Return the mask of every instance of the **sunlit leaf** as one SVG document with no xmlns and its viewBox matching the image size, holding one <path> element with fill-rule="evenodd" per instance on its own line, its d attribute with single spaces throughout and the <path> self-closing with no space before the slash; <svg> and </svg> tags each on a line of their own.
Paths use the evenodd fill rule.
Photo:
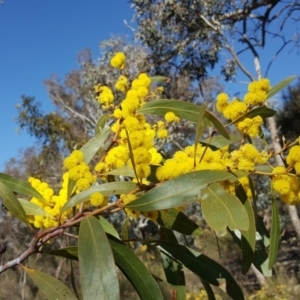
<svg viewBox="0 0 300 300">
<path fill-rule="evenodd" d="M 69 178 L 68 181 L 68 186 L 67 195 L 67 199 L 71 199 L 70 198 L 75 191 L 76 181 Z"/>
<path fill-rule="evenodd" d="M 94 217 L 89 217 L 82 220 L 80 226 L 79 233 L 78 248 L 79 266 L 81 286 L 84 299 L 120 299 L 119 290 L 119 284 L 114 260 L 111 247 L 109 243 L 106 235 L 99 221 Z"/>
<path fill-rule="evenodd" d="M 135 177 L 139 183 L 139 179 L 137 174 L 135 161 L 134 158 L 133 149 L 131 145 L 130 137 L 128 131 L 125 129 L 126 134 L 127 138 L 128 149 L 129 151 L 129 155 L 133 169 L 135 176 Z"/>
<path fill-rule="evenodd" d="M 230 172 L 215 170 L 201 170 L 179 176 L 176 179 L 165 182 L 154 188 L 137 199 L 124 206 L 137 211 L 147 211 L 168 209 L 181 206 L 188 203 L 195 202 L 199 199 L 201 190 L 207 187 L 207 185 L 213 182 L 227 180 L 234 182 L 240 177 L 245 176 L 246 172 L 237 172 L 234 174 Z"/>
<path fill-rule="evenodd" d="M 27 217 L 25 211 L 17 198 L 13 193 L 5 184 L 0 181 L 0 198 L 2 198 L 2 202 L 4 206 L 8 209 L 10 213 L 21 221 L 25 223 L 27 223 Z"/>
<path fill-rule="evenodd" d="M 213 183 L 202 191 L 201 198 L 202 199 L 201 204 L 202 211 L 204 215 L 205 220 L 212 229 L 217 232 L 224 232 L 228 226 L 232 230 L 238 229 L 241 230 L 249 230 L 249 219 L 246 210 L 238 198 L 234 195 L 230 194 L 223 189 L 219 183 Z"/>
<path fill-rule="evenodd" d="M 152 76 L 154 77 L 150 77 L 152 83 L 166 83 L 170 81 L 170 78 L 165 76 Z"/>
<path fill-rule="evenodd" d="M 206 108 L 207 108 L 205 104 L 204 104 L 200 106 L 198 110 L 198 119 L 196 125 L 196 130 L 194 146 L 194 165 L 196 165 L 196 157 L 197 149 L 199 142 L 200 138 L 202 135 L 204 131 L 205 127 L 205 123 L 203 119 Z"/>
<path fill-rule="evenodd" d="M 269 92 L 268 93 L 268 99 L 275 95 L 282 90 L 292 82 L 296 77 L 297 76 L 293 75 L 283 80 L 271 88 Z"/>
<path fill-rule="evenodd" d="M 257 107 L 248 112 L 247 112 L 236 119 L 232 122 L 229 124 L 233 123 L 237 123 L 242 121 L 247 118 L 249 118 L 251 119 L 257 116 L 261 116 L 263 119 L 271 117 L 275 115 L 276 113 L 276 111 L 265 106 L 259 106 L 261 107 Z"/>
<path fill-rule="evenodd" d="M 42 195 L 34 188 L 29 184 L 31 183 L 18 179 L 14 178 L 14 177 L 7 174 L 1 173 L 0 174 L 0 182 L 4 183 L 10 190 L 17 193 L 26 195 L 37 198 L 38 199 L 42 201 L 44 200 L 45 201 Z"/>
<path fill-rule="evenodd" d="M 255 167 L 255 171 L 267 173 L 272 173 L 273 168 L 271 166 L 267 165 L 256 165 Z"/>
<path fill-rule="evenodd" d="M 210 284 L 217 286 L 221 285 L 220 281 L 225 281 L 225 291 L 232 299 L 239 300 L 243 300 L 244 298 L 243 294 L 239 286 L 229 272 L 223 267 L 208 257 L 200 253 L 193 250 L 182 245 L 167 241 L 157 241 L 155 244 L 159 246 L 168 252 L 175 259 L 183 264 L 187 268 Z"/>
<path fill-rule="evenodd" d="M 104 175 L 109 175 L 122 176 L 135 177 L 135 174 L 133 169 L 128 166 L 124 166 L 124 167 L 119 168 L 103 174 Z"/>
<path fill-rule="evenodd" d="M 268 269 L 271 270 L 276 261 L 278 251 L 280 236 L 280 224 L 278 208 L 276 201 L 276 200 L 273 196 L 272 201 L 272 222 L 270 238 L 269 258 L 269 260 Z"/>
<path fill-rule="evenodd" d="M 109 242 L 111 246 L 116 264 L 131 283 L 135 289 L 138 293 L 141 299 L 150 300 L 156 300 L 163 299 L 160 289 L 157 283 L 152 275 L 131 249 L 125 245 L 125 244 L 109 235 Z M 106 299 L 112 299 L 111 297 Z"/>
<path fill-rule="evenodd" d="M 109 127 L 101 130 L 96 136 L 92 138 L 84 145 L 82 147 L 80 150 L 84 153 L 84 162 L 87 164 L 91 161 L 94 156 L 105 144 L 105 142 L 111 131 Z"/>
<path fill-rule="evenodd" d="M 45 295 L 49 300 L 73 300 L 77 299 L 70 289 L 60 281 L 54 277 L 47 274 L 41 271 L 30 269 L 24 266 L 22 266 L 22 267 L 34 282 Z"/>
<path fill-rule="evenodd" d="M 136 186 L 136 184 L 132 182 L 109 182 L 111 183 L 106 183 L 98 185 L 96 185 L 87 190 L 80 193 L 74 196 L 66 203 L 62 209 L 61 213 L 77 205 L 85 202 L 89 200 L 92 193 L 98 192 L 102 193 L 105 196 L 107 196 L 119 194 L 126 194 L 132 191 Z"/>
<path fill-rule="evenodd" d="M 118 239 L 120 239 L 118 232 L 116 230 L 112 224 L 103 217 L 101 215 L 99 218 L 99 221 L 101 225 L 105 232 L 110 234 Z"/>
<path fill-rule="evenodd" d="M 204 146 L 207 145 L 211 148 L 219 149 L 224 147 L 235 143 L 241 141 L 242 137 L 238 135 L 230 135 L 230 140 L 227 139 L 220 135 L 214 135 L 212 139 L 208 138 L 199 142 Z"/>
<path fill-rule="evenodd" d="M 46 212 L 46 211 L 36 204 L 24 199 L 18 198 L 19 202 L 23 208 L 27 216 L 28 215 L 38 215 L 42 216 L 53 217 L 53 216 Z"/>
<path fill-rule="evenodd" d="M 173 100 L 160 99 L 158 100 L 151 101 L 143 105 L 142 108 L 138 109 L 137 112 L 143 114 L 152 114 L 164 116 L 167 112 L 172 112 L 177 116 L 180 118 L 191 121 L 195 123 L 197 123 L 198 119 L 200 106 L 185 101 Z"/>
<path fill-rule="evenodd" d="M 214 116 L 211 112 L 207 111 L 206 110 L 204 116 L 211 122 L 212 122 L 220 134 L 227 139 L 230 140 L 230 136 L 228 132 L 224 126 L 219 120 L 218 118 Z"/>
<path fill-rule="evenodd" d="M 158 223 L 162 226 L 178 232 L 186 235 L 197 236 L 202 235 L 203 232 L 201 228 L 195 223 L 191 220 L 182 212 L 176 209 L 169 209 L 167 210 L 161 210 L 159 213 Z"/>
<path fill-rule="evenodd" d="M 173 100 L 160 99 L 158 100 L 150 101 L 142 106 L 142 108 L 138 109 L 137 112 L 143 114 L 152 114 L 164 116 L 168 112 L 173 112 L 178 117 L 192 122 L 197 123 L 199 116 L 199 109 L 201 106 L 190 103 L 185 101 Z M 223 125 L 211 112 L 205 111 L 204 116 L 206 118 L 211 122 L 212 122 L 219 132 L 223 136 L 228 139 L 231 139 L 227 131 Z"/>
<path fill-rule="evenodd" d="M 108 119 L 110 119 L 111 116 L 108 114 L 103 114 L 98 120 L 98 121 L 95 128 L 95 135 L 97 136 L 103 129 L 104 128 L 106 123 Z"/>
</svg>

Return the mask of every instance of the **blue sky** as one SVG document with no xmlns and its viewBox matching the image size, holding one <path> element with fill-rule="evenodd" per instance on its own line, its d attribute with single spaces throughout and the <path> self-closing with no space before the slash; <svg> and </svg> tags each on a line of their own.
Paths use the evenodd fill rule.
<svg viewBox="0 0 300 300">
<path fill-rule="evenodd" d="M 2 169 L 5 161 L 18 154 L 18 149 L 34 144 L 34 139 L 29 137 L 26 132 L 16 133 L 17 126 L 14 120 L 17 114 L 16 104 L 20 102 L 21 95 L 33 96 L 41 103 L 46 111 L 52 108 L 42 81 L 49 78 L 53 74 L 58 74 L 61 79 L 71 70 L 78 67 L 76 61 L 78 53 L 85 48 L 90 48 L 96 58 L 99 53 L 99 43 L 113 35 L 119 35 L 130 34 L 130 30 L 124 25 L 123 20 L 131 21 L 133 12 L 127 1 L 115 0 L 45 0 L 41 1 L 31 0 L 5 0 L 4 5 L 0 5 L 0 136 L 1 140 L 0 157 L 0 170 Z"/>
<path fill-rule="evenodd" d="M 130 35 L 130 30 L 123 24 L 123 18 L 129 22 L 132 18 L 133 11 L 127 1 L 119 0 L 44 0 L 40 1 L 32 0 L 5 0 L 4 5 L 0 5 L 0 136 L 1 140 L 0 157 L 0 170 L 3 169 L 4 163 L 11 157 L 17 156 L 20 148 L 24 148 L 34 144 L 34 139 L 29 137 L 26 132 L 16 133 L 17 126 L 14 120 L 17 114 L 16 104 L 20 103 L 20 95 L 33 96 L 41 102 L 45 111 L 51 109 L 51 104 L 42 80 L 48 79 L 52 74 L 57 74 L 61 79 L 73 69 L 78 67 L 76 60 L 78 53 L 85 48 L 90 48 L 95 58 L 99 55 L 99 43 L 112 36 L 125 35 Z M 271 83 L 275 83 L 291 74 L 299 75 L 299 57 L 286 51 L 276 60 L 270 74 Z M 261 57 L 264 62 L 272 56 L 275 44 L 271 42 Z M 252 65 L 252 58 L 245 56 L 246 66 Z M 236 91 L 236 87 L 227 87 L 230 92 Z M 289 31 L 293 32 L 294 28 L 290 25 Z"/>
</svg>

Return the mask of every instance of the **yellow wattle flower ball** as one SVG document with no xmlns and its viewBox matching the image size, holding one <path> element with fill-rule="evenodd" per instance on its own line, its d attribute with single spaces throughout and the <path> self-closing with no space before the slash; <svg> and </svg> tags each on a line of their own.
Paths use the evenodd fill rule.
<svg viewBox="0 0 300 300">
<path fill-rule="evenodd" d="M 173 122 L 179 122 L 180 118 L 179 120 L 179 117 L 176 116 L 174 112 L 167 112 L 165 115 L 165 119 L 168 123 Z"/>
<path fill-rule="evenodd" d="M 91 205 L 97 207 L 97 206 L 101 206 L 104 202 L 104 198 L 103 194 L 99 193 L 101 192 L 96 192 L 91 195 L 90 200 Z"/>
<path fill-rule="evenodd" d="M 219 112 L 223 113 L 224 109 L 228 106 L 228 102 L 229 98 L 228 94 L 224 93 L 220 93 L 217 97 L 216 101 L 217 99 L 216 107 Z"/>
<path fill-rule="evenodd" d="M 112 66 L 112 67 L 122 70 L 125 68 L 125 63 L 126 57 L 124 53 L 122 52 L 117 52 L 111 60 L 110 62 Z"/>
<path fill-rule="evenodd" d="M 167 129 L 159 129 L 157 132 L 157 138 L 162 139 L 163 139 L 167 138 L 168 134 L 168 133 Z"/>
</svg>

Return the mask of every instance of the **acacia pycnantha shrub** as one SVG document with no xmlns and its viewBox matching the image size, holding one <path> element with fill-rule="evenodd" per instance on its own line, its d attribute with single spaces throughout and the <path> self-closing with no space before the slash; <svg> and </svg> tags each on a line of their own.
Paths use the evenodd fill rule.
<svg viewBox="0 0 300 300">
<path fill-rule="evenodd" d="M 95 136 L 80 149 L 74 150 L 64 161 L 61 190 L 56 194 L 47 183 L 31 177 L 28 184 L 4 174 L 0 174 L 0 194 L 6 207 L 14 216 L 38 230 L 28 250 L 17 258 L 0 266 L 0 272 L 19 264 L 29 256 L 39 251 L 45 243 L 58 236 L 65 235 L 78 240 L 77 246 L 59 249 L 51 254 L 78 260 L 83 299 L 119 299 L 119 293 L 116 264 L 130 281 L 142 299 L 162 299 L 162 294 L 156 281 L 150 272 L 130 248 L 130 241 L 136 241 L 129 236 L 130 220 L 142 216 L 160 225 L 160 240 L 140 240 L 144 245 L 151 244 L 160 250 L 163 268 L 172 293 L 178 299 L 186 299 L 183 265 L 200 277 L 207 294 L 212 297 L 211 285 L 220 286 L 233 299 L 243 299 L 242 291 L 228 271 L 209 257 L 178 243 L 173 230 L 186 235 L 198 236 L 202 234 L 201 228 L 184 214 L 185 207 L 191 203 L 198 202 L 201 207 L 204 219 L 211 228 L 221 236 L 229 231 L 241 247 L 243 260 L 242 273 L 246 274 L 252 263 L 264 276 L 269 276 L 276 259 L 279 240 L 279 220 L 276 195 L 286 204 L 294 205 L 300 202 L 300 151 L 299 140 L 285 145 L 279 154 L 269 149 L 258 149 L 252 141 L 264 138 L 262 126 L 265 118 L 274 116 L 275 111 L 266 107 L 264 102 L 292 81 L 293 77 L 289 78 L 272 88 L 268 79 L 264 78 L 250 84 L 243 100 L 239 99 L 230 100 L 228 94 L 222 93 L 217 96 L 216 109 L 228 120 L 225 125 L 202 105 L 196 105 L 181 101 L 160 99 L 166 78 L 161 76 L 150 77 L 144 72 L 131 82 L 126 75 L 126 56 L 119 51 L 111 60 L 112 67 L 120 70 L 120 75 L 113 89 L 100 84 L 95 87 L 96 99 L 101 105 L 106 114 L 100 118 Z M 170 125 L 184 119 L 195 123 L 195 143 L 173 154 L 172 158 L 164 158 L 156 148 L 156 139 L 167 139 Z M 253 174 L 268 176 L 270 180 L 270 193 L 274 196 L 272 202 L 272 229 L 269 237 L 262 223 L 257 226 L 255 183 L 251 180 Z M 22 266 L 49 299 L 75 299 L 79 297 L 58 280 L 45 273 Z M 123 209 L 127 217 L 121 237 L 103 216 L 114 213 Z M 286 156 L 281 166 L 273 166 L 270 162 L 275 155 Z M 206 127 L 214 127 L 210 138 L 203 140 L 202 135 Z M 123 93 L 124 97 L 120 104 L 115 104 L 115 92 Z M 30 201 L 15 197 L 13 192 L 30 195 Z M 155 123 L 148 121 L 151 114 L 162 116 Z M 69 227 L 80 228 L 77 235 L 67 233 Z M 235 134 L 228 134 L 228 127 L 235 127 Z"/>
</svg>

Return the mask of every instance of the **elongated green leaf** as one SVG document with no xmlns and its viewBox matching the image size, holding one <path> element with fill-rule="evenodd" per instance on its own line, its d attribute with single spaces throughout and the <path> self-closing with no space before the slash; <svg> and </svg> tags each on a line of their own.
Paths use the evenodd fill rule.
<svg viewBox="0 0 300 300">
<path fill-rule="evenodd" d="M 157 221 L 162 226 L 178 232 L 187 235 L 196 236 L 200 236 L 203 232 L 201 228 L 184 214 L 176 209 L 170 209 L 166 210 L 163 210 L 159 212 L 159 217 Z"/>
<path fill-rule="evenodd" d="M 256 239 L 256 231 L 255 220 L 253 210 L 250 201 L 249 202 L 248 198 L 244 204 L 244 206 L 247 212 L 249 221 L 249 229 L 245 231 L 241 231 L 242 237 L 242 255 L 243 259 L 242 268 L 242 273 L 245 274 L 247 273 L 252 263 L 255 249 Z"/>
<path fill-rule="evenodd" d="M 111 116 L 108 114 L 103 114 L 98 120 L 97 125 L 96 123 L 95 133 L 96 137 L 103 129 L 107 121 Z"/>
<path fill-rule="evenodd" d="M 8 187 L 0 181 L 0 198 L 2 198 L 3 205 L 8 209 L 10 213 L 21 221 L 25 223 L 27 223 L 27 217 L 25 212 L 18 199 Z"/>
<path fill-rule="evenodd" d="M 88 300 L 91 299 L 120 299 L 119 290 L 119 284 L 114 260 L 111 247 L 109 243 L 106 235 L 99 221 L 94 217 L 89 217 L 81 221 L 79 232 L 78 248 L 79 266 L 81 286 L 84 299 Z"/>
<path fill-rule="evenodd" d="M 73 260 L 78 260 L 78 247 L 76 246 L 71 246 L 63 248 L 62 248 L 55 250 L 53 250 L 49 252 L 45 252 L 41 251 L 41 253 L 53 255 L 62 257 Z"/>
<path fill-rule="evenodd" d="M 123 243 L 109 235 L 109 242 L 111 246 L 116 264 L 127 278 L 132 284 L 138 293 L 141 299 L 150 300 L 156 300 L 163 299 L 160 289 L 157 283 L 152 275 L 145 266 L 134 253 L 134 252 Z M 106 299 L 112 299 L 111 297 Z"/>
<path fill-rule="evenodd" d="M 107 183 L 94 186 L 89 189 L 78 194 L 74 196 L 66 203 L 62 209 L 61 213 L 77 205 L 85 202 L 89 200 L 92 193 L 99 192 L 101 193 L 105 196 L 107 196 L 119 194 L 126 194 L 132 191 L 136 186 L 136 184 L 132 182 L 109 182 L 111 183 Z"/>
<path fill-rule="evenodd" d="M 172 257 L 168 256 L 162 252 L 161 251 L 161 256 L 163 264 L 163 266 L 166 278 L 168 283 L 174 286 L 175 292 L 176 297 L 174 298 L 177 300 L 185 300 L 186 298 L 186 293 L 185 278 L 184 273 L 182 269 L 182 264 L 179 263 L 172 258 Z"/>
<path fill-rule="evenodd" d="M 215 170 L 201 170 L 182 175 L 173 180 L 168 181 L 156 187 L 143 195 L 136 200 L 129 203 L 126 207 L 139 211 L 147 211 L 167 209 L 180 206 L 184 204 L 194 202 L 198 200 L 200 195 L 201 190 L 207 187 L 207 185 L 213 182 L 227 180 L 234 182 L 240 177 L 245 176 L 246 172 L 237 172 L 234 174 L 230 172 Z"/>
<path fill-rule="evenodd" d="M 164 116 L 167 112 L 173 112 L 177 116 L 180 118 L 188 120 L 192 122 L 197 123 L 199 114 L 199 109 L 200 109 L 199 105 L 197 105 L 183 101 L 175 100 L 158 99 L 160 100 L 155 100 L 147 103 L 142 106 L 142 108 L 138 109 L 137 112 L 143 114 L 152 114 Z"/>
<path fill-rule="evenodd" d="M 118 239 L 120 239 L 118 232 L 116 231 L 113 225 L 104 218 L 105 217 L 100 216 L 99 219 L 99 221 L 101 225 L 105 232 L 110 234 Z"/>
<path fill-rule="evenodd" d="M 297 76 L 293 75 L 283 80 L 271 88 L 268 94 L 268 99 L 270 98 L 282 90 L 292 82 L 296 77 Z"/>
<path fill-rule="evenodd" d="M 201 105 L 199 109 L 199 113 L 197 122 L 196 127 L 196 132 L 194 146 L 195 151 L 194 152 L 194 162 L 196 159 L 196 155 L 197 149 L 199 142 L 200 138 L 202 135 L 204 131 L 205 127 L 205 123 L 203 119 L 205 111 L 207 107 L 204 103 L 203 105 Z M 195 164 L 196 166 L 196 161 Z"/>
<path fill-rule="evenodd" d="M 273 170 L 271 166 L 267 165 L 257 165 L 256 167 L 255 165 L 255 170 L 259 172 L 272 173 L 272 169 Z"/>
<path fill-rule="evenodd" d="M 266 107 L 267 106 L 259 106 L 261 107 L 257 107 L 248 112 L 247 112 L 236 119 L 231 123 L 229 124 L 240 122 L 247 118 L 249 118 L 251 119 L 257 116 L 261 116 L 263 119 L 274 116 L 276 113 L 276 111 Z"/>
<path fill-rule="evenodd" d="M 111 132 L 110 128 L 103 128 L 96 136 L 91 139 L 80 149 L 84 154 L 84 159 L 83 159 L 86 164 L 88 164 L 94 156 L 100 149 L 105 150 L 101 148 L 104 146 L 104 145 L 107 138 Z"/>
<path fill-rule="evenodd" d="M 270 239 L 269 259 L 268 269 L 271 270 L 276 261 L 277 256 L 278 252 L 279 243 L 280 235 L 280 224 L 278 208 L 276 201 L 276 200 L 273 196 L 272 201 L 272 223 Z"/>
<path fill-rule="evenodd" d="M 126 134 L 127 138 L 128 147 L 129 153 L 129 155 L 135 176 L 136 180 L 139 182 L 140 182 L 137 174 L 135 160 L 134 161 L 133 149 L 131 145 L 130 137 L 128 131 L 125 129 Z"/>
<path fill-rule="evenodd" d="M 173 258 L 180 262 L 187 268 L 210 284 L 217 286 L 220 286 L 220 281 L 225 280 L 225 292 L 233 299 L 237 300 L 244 299 L 241 289 L 229 272 L 223 267 L 216 262 L 204 255 L 182 245 L 167 241 L 159 241 L 154 244 L 159 246 L 165 250 L 174 257 Z"/>
<path fill-rule="evenodd" d="M 7 186 L 10 190 L 17 193 L 26 195 L 37 198 L 38 199 L 42 201 L 44 200 L 45 201 L 42 195 L 34 188 L 29 184 L 31 183 L 18 179 L 17 179 L 7 174 L 1 173 L 0 174 L 0 182 L 1 182 Z"/>
<path fill-rule="evenodd" d="M 73 264 L 73 261 L 71 260 L 69 260 L 70 265 L 70 269 L 71 285 L 73 289 L 75 294 L 76 294 L 77 299 L 82 299 L 82 295 L 79 290 L 78 290 L 76 281 L 75 276 L 76 276 L 75 271 Z"/>
<path fill-rule="evenodd" d="M 188 120 L 192 122 L 197 123 L 199 116 L 199 105 L 197 105 L 183 101 L 176 100 L 172 100 L 160 99 L 161 100 L 156 100 L 146 103 L 142 108 L 138 109 L 137 113 L 146 114 L 151 114 L 160 115 L 164 116 L 167 112 L 174 112 L 176 116 L 180 117 L 180 118 Z M 230 137 L 227 131 L 223 125 L 212 113 L 205 110 L 204 117 L 214 124 L 217 129 L 225 138 L 230 139 Z"/>
<path fill-rule="evenodd" d="M 60 281 L 54 277 L 51 276 L 45 273 L 40 271 L 27 268 L 23 266 L 22 267 L 34 282 L 39 288 L 46 296 L 49 300 L 73 300 L 77 299 L 73 293 L 69 290 L 69 288 Z"/>
<path fill-rule="evenodd" d="M 152 83 L 165 83 L 170 81 L 170 78 L 165 76 L 152 76 L 154 77 L 150 77 Z"/>
<path fill-rule="evenodd" d="M 129 233 L 130 225 L 130 219 L 127 217 L 124 222 L 122 229 L 122 240 L 129 240 L 129 236 L 130 232 Z M 129 247 L 130 247 L 130 242 L 123 242 Z"/>
<path fill-rule="evenodd" d="M 214 295 L 213 291 L 209 283 L 202 279 L 201 278 L 201 282 L 207 294 L 208 300 L 216 300 L 215 296 Z"/>
<path fill-rule="evenodd" d="M 208 224 L 214 231 L 219 232 L 225 232 L 227 227 L 232 230 L 238 229 L 243 230 L 249 230 L 249 219 L 246 210 L 240 201 L 235 195 L 231 195 L 222 188 L 220 184 L 216 183 L 213 183 L 206 188 L 206 189 L 202 191 L 202 196 L 201 206 L 205 219 Z"/>
<path fill-rule="evenodd" d="M 263 217 L 256 215 L 256 226 L 257 230 L 263 241 L 264 246 L 267 248 L 270 246 L 270 234 L 264 223 Z"/>
<path fill-rule="evenodd" d="M 241 141 L 241 136 L 237 135 L 230 135 L 230 140 L 226 139 L 222 136 L 218 135 L 219 136 L 214 135 L 212 139 L 208 138 L 200 142 L 203 146 L 208 145 L 210 148 L 219 149 L 221 148 L 235 143 Z"/>
<path fill-rule="evenodd" d="M 68 183 L 67 199 L 71 199 L 70 198 L 75 191 L 76 181 L 69 178 Z"/>
<path fill-rule="evenodd" d="M 36 204 L 24 199 L 18 198 L 19 203 L 20 203 L 24 210 L 27 216 L 28 215 L 38 215 L 43 216 L 52 217 L 51 215 L 44 210 L 39 206 Z"/>
<path fill-rule="evenodd" d="M 240 231 L 239 238 L 241 239 L 242 259 L 242 274 L 246 274 L 251 266 L 255 249 L 256 237 L 256 227 L 253 209 L 251 204 L 244 189 L 241 184 L 236 187 L 236 195 L 240 200 L 243 204 L 247 212 L 248 217 L 249 221 L 249 229 L 244 231 Z"/>
<path fill-rule="evenodd" d="M 126 166 L 116 169 L 102 175 L 109 175 L 122 176 L 135 177 L 135 174 L 133 169 L 128 166 Z"/>
<path fill-rule="evenodd" d="M 269 258 L 267 254 L 267 250 L 262 239 L 260 238 L 256 240 L 256 249 L 254 253 L 253 259 L 253 263 L 256 268 L 266 277 L 271 277 L 272 275 L 272 270 L 269 270 L 268 265 L 269 267 Z"/>
<path fill-rule="evenodd" d="M 204 117 L 208 119 L 211 123 L 212 122 L 220 134 L 227 139 L 230 140 L 230 136 L 228 132 L 221 122 L 220 122 L 218 118 L 214 116 L 211 112 L 207 111 L 205 111 Z"/>
</svg>

